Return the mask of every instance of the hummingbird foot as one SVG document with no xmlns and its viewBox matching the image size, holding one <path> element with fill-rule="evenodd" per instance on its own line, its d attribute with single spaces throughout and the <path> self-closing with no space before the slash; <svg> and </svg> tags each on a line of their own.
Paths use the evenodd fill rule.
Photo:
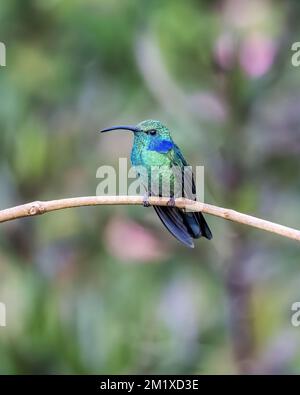
<svg viewBox="0 0 300 395">
<path fill-rule="evenodd" d="M 171 207 L 175 207 L 175 197 L 174 199 L 173 195 L 167 203 L 167 206 Z"/>
<path fill-rule="evenodd" d="M 143 207 L 150 207 L 151 205 L 149 201 L 149 197 L 148 195 L 144 195 L 143 200 Z"/>
</svg>

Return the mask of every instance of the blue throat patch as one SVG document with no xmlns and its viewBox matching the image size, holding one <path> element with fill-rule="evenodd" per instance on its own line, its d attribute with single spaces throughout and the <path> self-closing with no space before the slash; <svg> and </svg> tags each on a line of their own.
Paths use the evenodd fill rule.
<svg viewBox="0 0 300 395">
<path fill-rule="evenodd" d="M 148 148 L 148 150 L 153 151 L 155 151 L 159 153 L 167 153 L 174 145 L 172 141 L 166 140 L 152 140 L 149 145 Z"/>
</svg>

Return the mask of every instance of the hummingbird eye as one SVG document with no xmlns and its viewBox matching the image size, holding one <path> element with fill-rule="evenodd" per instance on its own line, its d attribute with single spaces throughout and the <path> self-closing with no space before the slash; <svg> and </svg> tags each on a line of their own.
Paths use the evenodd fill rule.
<svg viewBox="0 0 300 395">
<path fill-rule="evenodd" d="M 157 131 L 153 129 L 154 130 L 148 130 L 150 131 L 146 132 L 152 136 L 156 135 Z"/>
</svg>

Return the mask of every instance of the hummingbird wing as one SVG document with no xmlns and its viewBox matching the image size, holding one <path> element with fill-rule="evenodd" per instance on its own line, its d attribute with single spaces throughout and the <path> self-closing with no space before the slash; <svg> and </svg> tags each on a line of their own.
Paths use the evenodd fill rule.
<svg viewBox="0 0 300 395">
<path fill-rule="evenodd" d="M 175 207 L 161 206 L 154 206 L 155 211 L 165 226 L 175 238 L 176 238 L 184 244 L 190 247 L 194 246 L 192 238 L 198 238 L 202 236 L 208 239 L 212 239 L 212 234 L 201 212 L 187 212 L 181 209 Z M 166 154 L 173 165 L 179 167 L 183 170 L 184 166 L 189 166 L 177 145 L 174 144 L 173 149 L 169 150 Z M 196 190 L 192 172 L 188 172 L 185 175 L 183 189 L 184 187 L 184 196 L 194 201 Z M 175 174 L 175 176 L 183 177 L 183 171 L 179 174 Z"/>
<path fill-rule="evenodd" d="M 212 234 L 208 225 L 202 213 L 200 212 L 185 212 L 185 217 L 186 221 L 189 226 L 194 238 L 198 238 L 202 236 L 208 239 L 208 240 L 212 239 Z M 184 191 L 184 195 L 187 199 L 196 200 L 196 188 L 192 171 L 188 171 L 184 173 L 183 187 Z M 174 144 L 173 153 L 173 163 L 178 166 L 188 166 L 188 164 L 180 150 L 178 146 Z"/>
</svg>

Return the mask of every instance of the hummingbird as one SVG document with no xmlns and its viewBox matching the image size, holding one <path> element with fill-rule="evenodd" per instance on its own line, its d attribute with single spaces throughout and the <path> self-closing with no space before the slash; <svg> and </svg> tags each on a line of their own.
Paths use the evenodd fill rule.
<svg viewBox="0 0 300 395">
<path fill-rule="evenodd" d="M 174 142 L 171 136 L 170 130 L 158 120 L 145 120 L 136 125 L 124 125 L 109 127 L 100 131 L 105 132 L 116 130 L 129 131 L 133 132 L 134 138 L 130 159 L 133 167 L 138 169 L 142 167 L 146 170 L 146 174 L 137 170 L 142 182 L 144 177 L 144 185 L 147 190 L 147 195 L 144 199 L 144 206 L 149 206 L 148 196 L 155 196 L 149 182 L 151 179 L 151 169 L 156 168 L 159 176 L 165 176 L 169 177 L 170 181 L 174 181 L 174 177 L 182 177 L 184 169 L 188 164 L 179 148 Z M 174 185 L 171 183 L 170 192 L 170 199 L 167 206 L 153 206 L 158 216 L 164 225 L 173 236 L 187 247 L 193 248 L 194 244 L 193 239 L 204 237 L 209 240 L 213 237 L 208 225 L 201 212 L 188 212 L 184 209 L 175 207 L 175 196 Z M 195 186 L 193 174 L 191 172 L 191 176 L 186 179 L 182 185 L 184 197 L 195 201 Z M 180 168 L 179 172 L 172 172 L 173 167 Z"/>
</svg>

